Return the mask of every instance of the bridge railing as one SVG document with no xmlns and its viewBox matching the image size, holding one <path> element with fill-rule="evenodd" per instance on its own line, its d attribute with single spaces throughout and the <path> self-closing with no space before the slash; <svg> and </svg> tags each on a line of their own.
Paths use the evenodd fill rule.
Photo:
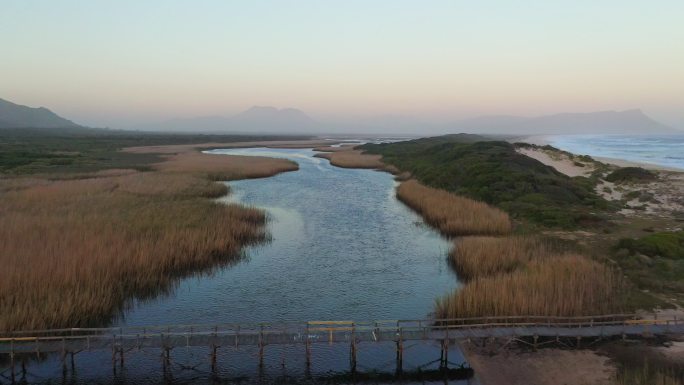
<svg viewBox="0 0 684 385">
<path fill-rule="evenodd" d="M 107 336 L 114 338 L 153 337 L 185 336 L 189 335 L 210 337 L 212 336 L 241 335 L 264 336 L 276 334 L 283 335 L 306 335 L 343 332 L 347 333 L 390 332 L 396 331 L 415 332 L 427 332 L 437 330 L 492 328 L 508 327 L 515 328 L 549 327 L 566 328 L 577 328 L 616 325 L 683 325 L 684 321 L 675 317 L 658 319 L 657 317 L 646 319 L 635 314 L 613 314 L 605 315 L 570 317 L 542 316 L 509 316 L 411 320 L 343 321 L 314 321 L 295 323 L 290 322 L 268 323 L 222 324 L 215 325 L 207 324 L 108 327 L 104 328 L 71 328 L 0 332 L 0 342 L 38 340 L 93 338 Z"/>
</svg>

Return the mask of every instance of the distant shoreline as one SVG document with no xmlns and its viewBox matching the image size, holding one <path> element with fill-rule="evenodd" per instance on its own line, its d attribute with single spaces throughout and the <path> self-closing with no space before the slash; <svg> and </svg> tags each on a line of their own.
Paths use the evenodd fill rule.
<svg viewBox="0 0 684 385">
<path fill-rule="evenodd" d="M 574 153 L 577 155 L 589 155 L 594 159 L 603 163 L 611 164 L 620 167 L 640 167 L 651 170 L 675 172 L 684 172 L 684 168 L 680 168 L 672 166 L 668 166 L 654 163 L 630 160 L 619 158 L 596 156 L 590 154 Z M 549 145 L 556 147 L 551 139 L 552 137 L 559 136 L 565 136 L 563 135 L 533 135 L 531 136 L 523 137 L 513 140 L 513 142 L 522 142 L 540 146 Z M 562 148 L 559 148 L 561 150 L 568 151 Z"/>
</svg>

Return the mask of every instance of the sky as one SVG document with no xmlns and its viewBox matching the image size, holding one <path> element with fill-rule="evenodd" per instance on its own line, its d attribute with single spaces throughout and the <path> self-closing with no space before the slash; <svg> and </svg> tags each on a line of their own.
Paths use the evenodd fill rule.
<svg viewBox="0 0 684 385">
<path fill-rule="evenodd" d="M 42 105 L 77 122 L 93 126 L 129 127 L 144 123 L 180 117 L 234 114 L 253 105 L 300 108 L 316 119 L 346 120 L 387 114 L 439 121 L 493 114 L 533 116 L 561 112 L 583 112 L 640 108 L 657 120 L 684 129 L 684 1 L 576 0 L 515 1 L 493 0 L 474 1 L 330 0 L 231 1 L 123 0 L 0 0 L 0 98 L 36 107 Z"/>
</svg>

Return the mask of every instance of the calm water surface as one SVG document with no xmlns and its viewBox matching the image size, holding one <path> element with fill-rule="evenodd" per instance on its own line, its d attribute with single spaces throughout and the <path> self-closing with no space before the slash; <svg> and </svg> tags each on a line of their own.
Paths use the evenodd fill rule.
<svg viewBox="0 0 684 385">
<path fill-rule="evenodd" d="M 134 325 L 178 323 L 263 322 L 279 321 L 409 319 L 427 317 L 432 310 L 434 300 L 456 286 L 457 280 L 445 258 L 450 244 L 395 198 L 395 183 L 391 174 L 369 170 L 344 169 L 331 166 L 327 160 L 313 157 L 313 150 L 238 149 L 210 151 L 215 154 L 260 155 L 292 159 L 299 164 L 300 170 L 268 178 L 229 182 L 232 194 L 222 200 L 264 208 L 269 216 L 268 231 L 272 238 L 271 242 L 246 249 L 245 261 L 210 276 L 183 281 L 173 295 L 136 305 L 120 324 Z"/>
<path fill-rule="evenodd" d="M 136 302 L 114 325 L 194 324 L 327 320 L 417 319 L 430 317 L 435 299 L 458 286 L 457 278 L 446 261 L 449 243 L 395 198 L 395 182 L 390 174 L 375 171 L 335 168 L 325 159 L 315 158 L 312 150 L 262 149 L 211 150 L 211 154 L 259 155 L 286 158 L 297 162 L 301 169 L 268 178 L 230 182 L 231 195 L 220 199 L 227 203 L 236 202 L 264 209 L 269 219 L 267 230 L 272 241 L 247 248 L 243 259 L 235 265 L 180 281 L 173 293 L 150 300 Z M 264 375 L 268 379 L 301 379 L 304 368 L 304 351 L 302 346 L 268 346 Z M 220 371 L 225 378 L 246 381 L 254 378 L 257 365 L 256 348 L 245 347 L 238 349 L 221 349 L 219 360 Z M 109 380 L 132 382 L 152 382 L 159 379 L 159 351 L 138 353 L 127 361 L 125 370 Z M 194 349 L 174 349 L 174 356 L 183 370 L 176 371 L 174 382 L 207 381 L 207 350 Z M 349 369 L 348 348 L 346 344 L 314 345 L 313 370 L 320 374 L 344 372 Z M 359 370 L 394 371 L 394 343 L 367 343 L 359 346 Z M 431 361 L 439 358 L 439 347 L 430 343 L 416 343 L 406 348 L 405 369 L 437 367 Z M 108 353 L 93 353 L 80 359 L 76 382 L 84 381 L 112 371 Z M 455 348 L 451 356 L 456 364 L 464 361 Z"/>
</svg>

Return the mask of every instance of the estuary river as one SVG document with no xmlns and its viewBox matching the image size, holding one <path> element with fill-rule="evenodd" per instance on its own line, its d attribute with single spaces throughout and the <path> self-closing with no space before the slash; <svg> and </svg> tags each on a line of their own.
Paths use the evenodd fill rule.
<svg viewBox="0 0 684 385">
<path fill-rule="evenodd" d="M 423 223 L 419 217 L 395 198 L 395 182 L 390 174 L 370 170 L 344 169 L 331 166 L 327 160 L 314 157 L 315 152 L 308 149 L 254 149 L 209 150 L 218 157 L 223 154 L 280 157 L 296 161 L 301 169 L 267 178 L 230 182 L 231 195 L 220 199 L 227 203 L 239 203 L 264 209 L 268 215 L 267 231 L 271 241 L 246 248 L 243 258 L 237 264 L 181 280 L 173 292 L 151 299 L 137 301 L 114 323 L 118 326 L 137 325 L 205 324 L 323 320 L 355 320 L 420 319 L 429 317 L 436 299 L 457 287 L 458 281 L 447 261 L 449 242 Z M 297 382 L 305 370 L 303 346 L 284 347 L 268 346 L 265 365 L 261 375 L 271 379 L 289 378 Z M 245 380 L 254 378 L 257 365 L 256 348 L 245 347 L 238 350 L 221 349 L 218 361 L 222 378 Z M 319 374 L 339 373 L 349 369 L 348 345 L 314 345 L 312 371 Z M 390 372 L 394 370 L 394 343 L 375 343 L 359 347 L 359 367 L 369 371 Z M 116 374 L 131 382 L 159 379 L 159 351 L 148 354 L 139 353 L 127 360 L 125 372 Z M 207 350 L 180 349 L 172 353 L 182 368 L 195 366 L 195 370 L 174 371 L 175 381 L 185 382 L 206 379 Z M 404 370 L 434 368 L 439 357 L 439 346 L 421 342 L 405 350 Z M 79 376 L 84 382 L 106 369 L 111 372 L 111 362 L 93 353 L 79 360 Z M 459 352 L 455 350 L 450 356 L 453 362 L 463 362 Z"/>
</svg>

